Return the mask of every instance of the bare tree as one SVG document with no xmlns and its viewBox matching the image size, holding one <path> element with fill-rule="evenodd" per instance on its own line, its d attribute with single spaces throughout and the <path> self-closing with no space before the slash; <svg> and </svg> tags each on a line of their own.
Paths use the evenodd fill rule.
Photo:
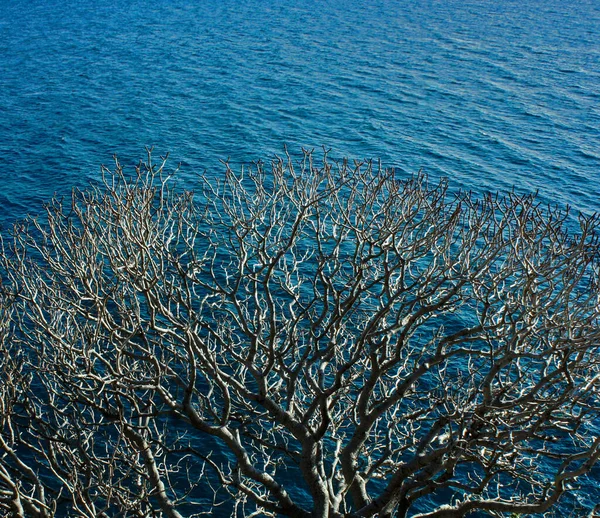
<svg viewBox="0 0 600 518">
<path fill-rule="evenodd" d="M 577 232 L 567 233 L 568 212 L 540 205 L 533 196 L 477 196 L 449 193 L 445 181 L 431 186 L 423 175 L 404 180 L 369 163 L 316 163 L 308 152 L 296 167 L 289 158 L 235 173 L 228 168 L 220 180 L 201 178 L 194 191 L 172 188 L 173 177 L 149 159 L 129 178 L 118 164 L 99 187 L 74 192 L 69 203 L 56 199 L 47 206 L 44 217 L 19 224 L 4 238 L 1 258 L 0 511 L 16 516 L 189 516 L 207 513 L 243 516 L 340 517 L 460 517 L 479 510 L 492 515 L 546 512 L 600 459 L 599 417 L 600 353 L 597 217 L 579 217 Z"/>
</svg>

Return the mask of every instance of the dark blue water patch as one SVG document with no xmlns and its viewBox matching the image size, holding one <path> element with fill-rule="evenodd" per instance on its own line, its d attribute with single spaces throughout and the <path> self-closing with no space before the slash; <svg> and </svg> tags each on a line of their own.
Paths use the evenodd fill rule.
<svg viewBox="0 0 600 518">
<path fill-rule="evenodd" d="M 569 89 L 577 87 L 582 95 L 576 102 L 584 118 L 599 79 L 594 73 L 599 58 L 592 43 L 599 16 L 592 2 L 574 10 L 545 4 L 527 8 L 508 2 L 492 7 L 479 2 L 443 5 L 414 1 L 403 7 L 380 2 L 368 12 L 358 6 L 333 4 L 315 14 L 312 2 L 259 9 L 251 2 L 235 8 L 231 4 L 198 6 L 183 2 L 171 5 L 160 2 L 142 12 L 140 3 L 118 9 L 106 1 L 92 9 L 76 2 L 61 8 L 47 2 L 37 2 L 20 10 L 11 25 L 2 26 L 8 37 L 5 47 L 7 95 L 21 110 L 35 106 L 34 118 L 63 119 L 62 127 L 49 127 L 53 133 L 69 127 L 83 141 L 92 130 L 96 137 L 90 163 L 97 165 L 113 152 L 141 154 L 141 145 L 153 143 L 181 153 L 194 168 L 202 167 L 192 156 L 223 158 L 231 154 L 248 161 L 287 144 L 324 144 L 356 157 L 371 153 L 396 160 L 408 155 L 414 158 L 414 171 L 421 167 L 419 142 L 432 140 L 430 128 L 440 126 L 445 136 L 444 119 L 454 113 L 462 122 L 453 156 L 460 156 L 461 147 L 478 137 L 469 130 L 475 113 L 484 114 L 481 125 L 492 128 L 499 123 L 490 114 L 508 118 L 513 109 L 504 95 L 520 101 L 527 114 L 537 109 L 543 113 L 566 102 Z M 481 157 L 490 170 L 503 170 L 509 174 L 487 180 L 504 189 L 520 182 L 520 161 L 491 155 Z M 569 111 L 555 123 L 559 126 L 545 148 L 556 151 L 560 135 L 574 130 L 586 132 L 593 124 L 574 129 Z M 501 129 L 519 137 L 541 131 L 536 126 L 520 119 L 518 127 Z M 89 149 L 78 149 L 78 141 L 73 142 L 74 183 L 86 165 L 76 163 Z M 393 135 L 406 128 L 417 137 L 412 145 Z M 357 114 L 364 111 L 363 119 L 378 121 L 365 128 L 357 127 Z M 38 106 L 25 100 L 37 90 L 45 94 Z M 278 115 L 289 107 L 297 114 L 294 121 Z M 592 164 L 579 176 L 593 176 L 596 164 Z M 574 86 L 561 70 L 578 77 Z M 557 28 L 559 18 L 561 27 L 569 27 L 568 36 Z M 548 92 L 555 98 L 539 103 Z M 49 151 L 55 152 L 56 142 L 50 142 Z"/>
</svg>

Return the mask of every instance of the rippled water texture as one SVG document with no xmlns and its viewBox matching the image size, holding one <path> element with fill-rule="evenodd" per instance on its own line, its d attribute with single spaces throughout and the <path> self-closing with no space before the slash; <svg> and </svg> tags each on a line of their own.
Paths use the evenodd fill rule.
<svg viewBox="0 0 600 518">
<path fill-rule="evenodd" d="M 377 158 L 410 174 L 422 168 L 432 176 L 450 176 L 453 185 L 478 190 L 539 190 L 544 200 L 559 202 L 587 212 L 598 211 L 600 169 L 600 3 L 593 0 L 571 4 L 555 1 L 448 1 L 368 2 L 295 0 L 234 2 L 229 0 L 128 2 L 101 0 L 94 2 L 0 1 L 0 169 L 4 180 L 0 195 L 0 221 L 10 221 L 38 209 L 54 192 L 68 193 L 72 185 L 85 185 L 116 152 L 127 165 L 144 156 L 144 145 L 155 145 L 158 153 L 168 152 L 190 174 L 204 169 L 222 175 L 221 158 L 238 162 L 270 157 L 286 144 L 292 152 L 304 147 L 330 147 L 334 156 Z"/>
<path fill-rule="evenodd" d="M 378 158 L 408 174 L 422 169 L 432 176 L 450 176 L 452 185 L 480 192 L 498 190 L 539 191 L 542 199 L 590 213 L 600 209 L 600 1 L 565 2 L 556 0 L 497 1 L 431 0 L 394 1 L 292 0 L 212 0 L 94 1 L 0 0 L 0 219 L 5 224 L 39 210 L 53 193 L 68 194 L 73 186 L 83 186 L 99 177 L 99 166 L 116 153 L 127 166 L 144 157 L 144 146 L 155 145 L 158 153 L 170 152 L 174 165 L 181 161 L 185 182 L 204 169 L 215 175 L 223 174 L 222 158 L 236 163 L 270 157 L 287 147 L 293 152 L 326 145 L 335 157 Z M 593 503 L 595 489 L 583 494 L 586 505 Z"/>
</svg>

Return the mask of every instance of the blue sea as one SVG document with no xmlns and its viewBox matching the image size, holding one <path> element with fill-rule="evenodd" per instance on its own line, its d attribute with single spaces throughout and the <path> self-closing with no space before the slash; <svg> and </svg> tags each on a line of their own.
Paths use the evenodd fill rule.
<svg viewBox="0 0 600 518">
<path fill-rule="evenodd" d="M 518 0 L 374 0 L 367 2 L 340 0 L 156 0 L 150 1 L 0 0 L 0 222 L 5 226 L 30 214 L 37 214 L 54 194 L 61 196 L 98 178 L 101 164 L 111 165 L 115 153 L 126 167 L 145 157 L 145 146 L 154 146 L 156 155 L 170 153 L 172 166 L 181 165 L 181 178 L 192 183 L 200 171 L 216 177 L 224 173 L 223 159 L 235 166 L 283 153 L 325 147 L 333 158 L 377 159 L 407 175 L 422 170 L 433 178 L 448 177 L 452 187 L 482 192 L 497 191 L 539 192 L 540 199 L 589 214 L 600 211 L 600 1 Z M 591 505 L 598 494 L 592 489 L 580 495 L 582 502 Z"/>
<path fill-rule="evenodd" d="M 38 211 L 54 193 L 61 195 L 98 177 L 100 164 L 110 165 L 114 153 L 128 166 L 145 156 L 144 146 L 154 146 L 157 154 L 171 153 L 173 166 L 181 163 L 184 175 L 204 171 L 218 176 L 225 170 L 220 161 L 229 157 L 233 164 L 269 158 L 285 149 L 331 147 L 331 157 L 374 158 L 409 174 L 422 169 L 432 177 L 449 176 L 452 187 L 486 191 L 539 191 L 541 198 L 588 213 L 600 210 L 600 1 L 565 2 L 557 0 L 425 0 L 352 2 L 345 0 L 245 0 L 61 1 L 39 0 L 0 0 L 0 221 L 9 222 Z"/>
</svg>

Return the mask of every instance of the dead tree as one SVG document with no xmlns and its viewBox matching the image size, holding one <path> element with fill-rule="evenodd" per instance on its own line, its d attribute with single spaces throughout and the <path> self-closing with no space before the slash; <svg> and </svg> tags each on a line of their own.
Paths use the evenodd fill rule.
<svg viewBox="0 0 600 518">
<path fill-rule="evenodd" d="M 149 159 L 129 178 L 118 163 L 100 186 L 74 192 L 69 203 L 56 199 L 47 206 L 44 217 L 21 223 L 4 236 L 1 255 L 0 511 L 15 516 L 190 516 L 210 512 L 240 516 L 457 518 L 478 510 L 493 515 L 547 512 L 600 458 L 599 416 L 600 350 L 597 217 L 570 218 L 567 211 L 542 206 L 533 195 L 478 196 L 450 193 L 445 182 L 431 186 L 423 175 L 404 180 L 370 163 L 314 163 L 311 153 L 295 166 L 289 158 L 235 173 L 227 167 L 222 179 L 202 178 L 190 189 Z M 577 230 L 567 232 L 567 222 L 577 220 Z"/>
</svg>

